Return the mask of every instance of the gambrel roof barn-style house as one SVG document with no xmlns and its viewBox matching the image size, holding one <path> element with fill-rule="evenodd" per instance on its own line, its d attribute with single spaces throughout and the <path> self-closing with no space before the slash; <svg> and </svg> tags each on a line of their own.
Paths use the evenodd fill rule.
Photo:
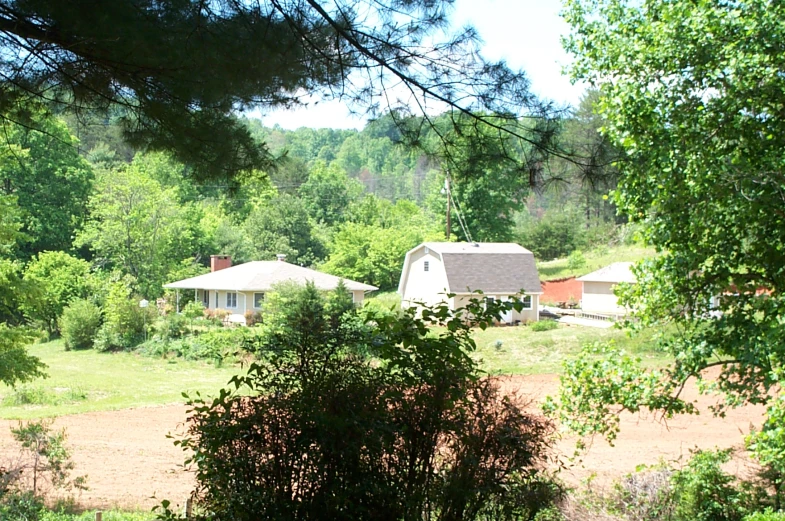
<svg viewBox="0 0 785 521">
<path fill-rule="evenodd" d="M 420 304 L 431 305 L 446 302 L 452 310 L 465 306 L 469 299 L 478 296 L 472 291 L 481 290 L 486 298 L 506 300 L 514 296 L 524 294 L 524 309 L 520 312 L 512 310 L 502 317 L 503 322 L 512 323 L 538 320 L 539 297 L 542 293 L 541 284 L 532 252 L 514 243 L 452 243 L 431 242 L 420 244 L 406 254 L 398 291 L 404 307 Z M 448 299 L 446 294 L 456 294 Z"/>
<path fill-rule="evenodd" d="M 211 272 L 206 274 L 166 284 L 165 288 L 180 290 L 194 290 L 195 298 L 203 303 L 206 309 L 224 309 L 230 312 L 229 321 L 245 324 L 245 311 L 261 311 L 265 293 L 270 291 L 277 284 L 291 281 L 302 284 L 312 282 L 318 290 L 334 290 L 341 280 L 353 296 L 354 301 L 357 305 L 363 301 L 365 292 L 379 289 L 374 286 L 346 279 L 285 262 L 285 255 L 279 255 L 277 261 L 254 261 L 232 266 L 230 256 L 211 256 Z"/>
</svg>

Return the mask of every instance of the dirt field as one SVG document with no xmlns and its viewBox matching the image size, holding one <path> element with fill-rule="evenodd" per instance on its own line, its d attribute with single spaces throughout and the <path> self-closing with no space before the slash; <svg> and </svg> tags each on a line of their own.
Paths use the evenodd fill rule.
<svg viewBox="0 0 785 521">
<path fill-rule="evenodd" d="M 540 303 L 552 303 L 567 302 L 571 300 L 580 301 L 582 297 L 582 282 L 578 281 L 573 277 L 565 279 L 541 282 L 543 294 L 539 298 Z"/>
<path fill-rule="evenodd" d="M 181 505 L 193 486 L 193 477 L 182 469 L 183 453 L 166 435 L 182 429 L 187 409 L 181 405 L 82 414 L 58 418 L 54 427 L 66 428 L 78 474 L 87 474 L 89 489 L 78 499 L 84 506 L 102 508 L 113 507 L 149 509 L 165 498 Z M 763 407 L 747 407 L 730 412 L 724 420 L 711 417 L 708 413 L 695 417 L 685 417 L 670 421 L 667 427 L 650 418 L 624 417 L 621 434 L 614 448 L 597 440 L 582 465 L 563 471 L 563 478 L 574 485 L 594 473 L 598 483 L 607 483 L 612 479 L 634 470 L 637 464 L 655 463 L 660 459 L 672 460 L 689 454 L 689 449 L 697 447 L 706 448 L 740 446 L 751 425 L 760 425 Z M 508 377 L 504 389 L 516 390 L 537 400 L 556 391 L 558 380 L 553 374 L 521 377 Z M 9 429 L 16 422 L 0 421 L 0 457 L 10 457 L 13 447 Z M 564 439 L 558 447 L 571 454 L 572 443 Z M 714 400 L 702 396 L 698 403 L 703 409 Z M 688 396 L 696 397 L 693 389 Z"/>
</svg>

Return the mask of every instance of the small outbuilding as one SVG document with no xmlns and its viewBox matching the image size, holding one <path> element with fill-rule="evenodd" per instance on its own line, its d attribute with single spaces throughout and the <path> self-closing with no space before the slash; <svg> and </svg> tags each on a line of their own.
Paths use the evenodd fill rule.
<svg viewBox="0 0 785 521">
<path fill-rule="evenodd" d="M 406 253 L 398 291 L 402 299 L 402 306 L 408 307 L 420 304 L 433 305 L 445 302 L 453 310 L 465 306 L 470 298 L 478 298 L 473 292 L 481 289 L 486 299 L 507 300 L 515 296 L 521 297 L 525 308 L 520 312 L 511 309 L 501 318 L 504 323 L 512 323 L 538 320 L 539 295 L 543 292 L 532 252 L 515 243 L 460 243 L 430 242 L 421 244 Z M 448 298 L 447 293 L 456 295 Z"/>
<path fill-rule="evenodd" d="M 318 290 L 334 290 L 342 279 L 347 289 L 352 293 L 354 302 L 358 304 L 363 301 L 365 292 L 379 289 L 374 286 L 317 271 L 285 262 L 285 255 L 279 255 L 277 261 L 254 261 L 232 266 L 230 256 L 211 256 L 211 273 L 178 281 L 163 286 L 177 290 L 194 290 L 196 300 L 201 301 L 207 310 L 223 309 L 230 312 L 229 321 L 239 323 L 245 323 L 245 311 L 261 312 L 265 295 L 278 284 L 290 281 L 301 284 L 312 282 Z"/>
<path fill-rule="evenodd" d="M 628 309 L 620 305 L 614 290 L 619 283 L 636 283 L 637 279 L 631 269 L 633 262 L 616 262 L 576 279 L 582 282 L 582 292 L 581 307 L 582 311 L 589 313 L 613 315 L 623 315 L 627 313 Z"/>
</svg>

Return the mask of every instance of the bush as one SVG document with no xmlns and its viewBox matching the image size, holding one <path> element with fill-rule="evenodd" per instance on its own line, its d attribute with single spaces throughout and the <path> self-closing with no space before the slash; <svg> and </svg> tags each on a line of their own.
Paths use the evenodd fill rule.
<svg viewBox="0 0 785 521">
<path fill-rule="evenodd" d="M 672 481 L 676 519 L 684 521 L 741 521 L 746 513 L 747 507 L 745 495 L 736 485 L 736 478 L 722 470 L 721 465 L 730 461 L 731 449 L 708 451 L 699 450 L 694 452 L 686 467 L 673 473 Z"/>
<path fill-rule="evenodd" d="M 581 268 L 585 266 L 587 261 L 584 256 L 578 249 L 569 254 L 568 259 L 568 268 L 572 269 L 576 269 Z"/>
<path fill-rule="evenodd" d="M 343 314 L 337 328 L 312 284 L 307 286 L 262 327 L 265 358 L 251 365 L 247 375 L 233 379 L 233 388 L 208 401 L 193 399 L 187 437 L 177 442 L 192 454 L 188 462 L 196 468 L 198 506 L 215 521 L 359 519 L 404 520 L 495 520 L 530 519 L 552 504 L 556 488 L 537 471 L 549 446 L 550 423 L 525 411 L 516 401 L 502 398 L 495 378 L 478 378 L 479 370 L 466 352 L 474 349 L 471 325 L 489 326 L 497 309 L 485 310 L 479 301 L 472 304 L 466 315 L 454 315 L 446 306 L 422 310 L 422 320 L 411 309 L 399 317 L 377 316 L 358 329 L 350 312 Z M 377 352 L 379 360 L 356 355 L 358 342 Z M 430 331 L 429 322 L 440 327 Z"/>
<path fill-rule="evenodd" d="M 537 332 L 553 330 L 558 328 L 558 322 L 554 320 L 547 319 L 531 323 L 530 328 L 533 331 Z"/>
<path fill-rule="evenodd" d="M 785 513 L 781 512 L 776 512 L 769 510 L 763 512 L 757 512 L 746 516 L 743 521 L 785 521 Z"/>
<path fill-rule="evenodd" d="M 101 324 L 101 312 L 100 308 L 88 300 L 83 299 L 72 302 L 69 306 L 65 308 L 59 322 L 59 326 L 64 342 L 65 350 L 76 349 L 88 349 L 93 347 L 94 340 Z"/>
<path fill-rule="evenodd" d="M 176 313 L 172 313 L 165 316 L 157 322 L 155 327 L 156 331 L 156 336 L 164 340 L 177 339 L 183 337 L 188 330 L 189 321 L 187 317 Z"/>
<path fill-rule="evenodd" d="M 100 351 L 105 351 L 131 348 L 141 343 L 144 339 L 146 326 L 153 324 L 157 317 L 157 310 L 155 306 L 144 308 L 139 307 L 140 297 L 133 295 L 127 282 L 122 280 L 111 284 L 104 307 L 104 322 L 96 337 L 94 344 L 95 348 Z"/>
</svg>

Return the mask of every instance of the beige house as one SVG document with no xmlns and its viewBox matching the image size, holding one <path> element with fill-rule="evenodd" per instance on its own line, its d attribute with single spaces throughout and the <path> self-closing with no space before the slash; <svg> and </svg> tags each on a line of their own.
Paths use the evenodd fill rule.
<svg viewBox="0 0 785 521">
<path fill-rule="evenodd" d="M 582 282 L 582 292 L 581 307 L 584 312 L 590 313 L 616 315 L 624 315 L 629 311 L 618 303 L 618 299 L 613 290 L 618 283 L 637 283 L 636 277 L 631 270 L 632 262 L 616 262 L 579 278 L 577 280 Z"/>
<path fill-rule="evenodd" d="M 523 295 L 524 309 L 520 312 L 511 310 L 502 317 L 504 323 L 538 321 L 539 296 L 542 291 L 533 253 L 515 243 L 431 243 L 420 244 L 406 254 L 398 291 L 402 299 L 402 306 L 407 307 L 420 304 L 431 305 L 446 302 L 452 310 L 465 306 L 469 299 L 478 296 L 472 291 L 481 290 L 485 298 L 504 300 Z M 448 299 L 446 294 L 456 294 Z"/>
<path fill-rule="evenodd" d="M 230 312 L 229 321 L 245 324 L 245 311 L 261 311 L 265 294 L 277 284 L 290 281 L 302 284 L 312 281 L 318 290 L 334 290 L 341 280 L 352 294 L 354 302 L 358 304 L 363 301 L 365 292 L 376 290 L 374 286 L 338 277 L 285 262 L 285 256 L 279 255 L 277 261 L 254 261 L 232 266 L 230 256 L 211 256 L 211 273 L 178 281 L 163 286 L 177 290 L 193 290 L 196 300 L 201 301 L 207 309 L 224 309 Z"/>
</svg>

